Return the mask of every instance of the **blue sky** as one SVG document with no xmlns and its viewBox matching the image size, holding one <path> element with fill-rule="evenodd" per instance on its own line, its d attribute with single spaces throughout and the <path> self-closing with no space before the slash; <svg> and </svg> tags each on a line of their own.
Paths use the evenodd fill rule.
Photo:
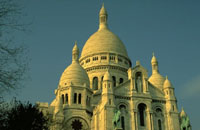
<svg viewBox="0 0 200 130">
<path fill-rule="evenodd" d="M 168 77 L 174 86 L 179 108 L 183 107 L 191 119 L 191 123 L 194 130 L 198 130 L 198 120 L 200 115 L 199 111 L 200 89 L 200 69 L 199 71 L 200 61 L 199 59 L 200 55 L 200 14 L 200 0 L 129 0 L 125 1 L 119 0 L 105 0 L 104 3 L 108 13 L 108 20 L 109 28 L 117 35 L 118 35 L 125 45 L 129 56 L 132 61 L 133 65 L 135 65 L 136 60 L 140 60 L 141 64 L 149 70 L 149 77 L 151 74 L 151 62 L 152 52 L 154 52 L 159 62 L 160 73 L 164 76 L 168 75 Z M 71 50 L 76 40 L 80 49 L 81 50 L 86 41 L 98 28 L 98 14 L 103 2 L 102 0 L 20 0 L 19 3 L 24 7 L 22 11 L 26 15 L 20 20 L 23 22 L 29 22 L 33 23 L 28 27 L 31 31 L 26 33 L 18 32 L 15 35 L 16 42 L 21 42 L 28 46 L 30 59 L 30 75 L 31 79 L 26 81 L 25 86 L 14 94 L 12 94 L 21 100 L 28 100 L 32 102 L 40 101 L 43 102 L 50 102 L 55 98 L 54 93 L 54 89 L 56 89 L 61 75 L 64 70 L 71 62 Z"/>
</svg>

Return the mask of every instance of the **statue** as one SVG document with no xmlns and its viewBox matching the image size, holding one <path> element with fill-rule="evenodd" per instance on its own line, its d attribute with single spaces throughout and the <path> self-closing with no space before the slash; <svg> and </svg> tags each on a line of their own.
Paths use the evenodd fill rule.
<svg viewBox="0 0 200 130">
<path fill-rule="evenodd" d="M 120 128 L 121 127 L 120 122 L 120 118 L 121 112 L 119 110 L 115 110 L 114 117 L 112 121 L 114 129 Z"/>
<path fill-rule="evenodd" d="M 142 83 L 141 76 L 138 76 L 136 80 L 136 86 L 139 91 L 142 92 Z"/>
<path fill-rule="evenodd" d="M 191 130 L 191 128 L 190 121 L 188 116 L 185 116 L 181 118 L 181 130 Z"/>
<path fill-rule="evenodd" d="M 189 118 L 185 112 L 183 108 L 182 109 L 182 110 L 180 114 L 180 118 L 181 130 L 191 130 L 192 128 L 191 127 Z"/>
</svg>

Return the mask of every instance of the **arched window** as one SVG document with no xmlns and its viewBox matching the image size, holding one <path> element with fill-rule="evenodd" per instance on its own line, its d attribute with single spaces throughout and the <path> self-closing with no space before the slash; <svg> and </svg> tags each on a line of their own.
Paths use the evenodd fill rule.
<svg viewBox="0 0 200 130">
<path fill-rule="evenodd" d="M 162 130 L 162 126 L 160 118 L 158 121 L 158 130 Z"/>
<path fill-rule="evenodd" d="M 124 105 L 120 105 L 119 107 L 120 111 L 122 111 L 126 109 L 126 106 Z"/>
<path fill-rule="evenodd" d="M 121 126 L 123 130 L 125 130 L 125 125 L 124 116 L 121 116 Z"/>
<path fill-rule="evenodd" d="M 125 125 L 126 121 L 125 123 L 126 111 L 126 106 L 122 104 L 122 105 L 119 106 L 119 109 L 121 113 L 121 126 L 123 130 L 125 130 Z"/>
<path fill-rule="evenodd" d="M 77 93 L 74 93 L 74 104 L 78 103 L 77 102 Z"/>
<path fill-rule="evenodd" d="M 138 106 L 138 110 L 139 120 L 140 126 L 145 126 L 145 118 L 146 120 L 145 115 L 146 105 L 142 103 L 143 104 L 139 104 Z"/>
<path fill-rule="evenodd" d="M 93 79 L 93 90 L 98 90 L 98 79 L 99 78 L 95 77 Z"/>
<path fill-rule="evenodd" d="M 123 83 L 123 78 L 120 78 L 119 80 L 119 84 Z"/>
<path fill-rule="evenodd" d="M 156 115 L 157 117 L 161 117 L 162 115 L 162 110 L 159 108 L 157 108 L 156 111 Z"/>
<path fill-rule="evenodd" d="M 79 94 L 78 97 L 78 103 L 81 104 L 81 94 Z"/>
<path fill-rule="evenodd" d="M 113 84 L 114 87 L 116 87 L 116 77 L 114 76 L 112 76 Z"/>
<path fill-rule="evenodd" d="M 158 130 L 162 130 L 162 121 L 164 120 L 162 110 L 160 107 L 157 107 L 155 111 L 155 118 L 157 121 L 157 128 Z"/>
<path fill-rule="evenodd" d="M 68 94 L 65 95 L 65 100 L 67 101 L 65 101 L 67 105 L 68 103 Z"/>
<path fill-rule="evenodd" d="M 64 100 L 64 95 L 62 93 L 62 103 L 64 104 L 65 103 Z"/>
</svg>

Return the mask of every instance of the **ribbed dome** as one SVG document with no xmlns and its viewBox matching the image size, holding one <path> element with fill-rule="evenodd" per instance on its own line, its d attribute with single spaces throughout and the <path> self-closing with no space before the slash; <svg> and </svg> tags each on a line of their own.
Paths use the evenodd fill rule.
<svg viewBox="0 0 200 130">
<path fill-rule="evenodd" d="M 88 85 L 89 87 L 89 80 L 88 76 L 86 72 L 82 67 L 77 61 L 73 61 L 72 64 L 65 69 L 60 79 L 60 85 L 61 87 L 72 83 L 74 85 L 83 85 L 85 82 L 87 87 Z"/>
<path fill-rule="evenodd" d="M 85 44 L 82 50 L 81 58 L 82 58 L 89 55 L 93 54 L 102 53 L 113 53 L 118 54 L 124 56 L 128 58 L 127 52 L 125 47 L 120 39 L 113 33 L 108 29 L 106 27 L 105 29 L 101 29 L 96 32 L 91 36 L 90 37 Z"/>
<path fill-rule="evenodd" d="M 163 84 L 165 80 L 165 78 L 161 75 L 158 73 L 154 73 L 156 74 L 152 74 L 148 81 L 153 85 L 156 87 L 160 88 L 161 90 L 163 88 Z"/>
<path fill-rule="evenodd" d="M 87 87 L 88 85 L 89 87 L 89 80 L 88 76 L 86 72 L 79 63 L 78 58 L 79 54 L 79 50 L 76 42 L 75 44 L 72 51 L 72 61 L 71 65 L 68 66 L 64 71 L 60 79 L 59 86 L 63 87 L 70 84 L 83 86 L 85 83 Z"/>
<path fill-rule="evenodd" d="M 96 32 L 92 35 L 89 38 L 86 42 L 82 50 L 81 58 L 83 58 L 90 55 L 94 54 L 105 53 L 113 53 L 124 56 L 129 59 L 127 53 L 126 49 L 124 45 L 121 40 L 120 40 L 118 36 L 117 36 L 108 29 L 107 22 L 108 17 L 107 12 L 104 6 L 103 4 L 99 14 L 99 28 L 97 32 Z"/>
</svg>

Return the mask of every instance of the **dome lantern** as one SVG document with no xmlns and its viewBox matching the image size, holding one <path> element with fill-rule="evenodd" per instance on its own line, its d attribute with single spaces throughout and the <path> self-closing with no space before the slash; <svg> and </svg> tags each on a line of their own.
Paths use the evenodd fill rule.
<svg viewBox="0 0 200 130">
<path fill-rule="evenodd" d="M 153 52 L 151 61 L 152 67 L 152 74 L 157 73 L 159 72 L 158 67 L 158 62 L 155 56 L 154 52 Z"/>
<path fill-rule="evenodd" d="M 158 62 L 154 54 L 154 52 L 151 60 L 152 70 L 152 74 L 149 79 L 148 81 L 153 85 L 156 87 L 158 87 L 161 91 L 163 88 L 163 86 L 165 79 L 159 72 L 158 66 Z"/>
<path fill-rule="evenodd" d="M 72 63 L 74 61 L 78 61 L 79 54 L 79 50 L 77 45 L 77 41 L 75 41 L 75 44 L 72 51 Z"/>
<path fill-rule="evenodd" d="M 106 10 L 104 6 L 104 2 L 102 5 L 102 7 L 99 13 L 99 30 L 102 29 L 107 28 L 107 23 L 108 15 Z"/>
</svg>

